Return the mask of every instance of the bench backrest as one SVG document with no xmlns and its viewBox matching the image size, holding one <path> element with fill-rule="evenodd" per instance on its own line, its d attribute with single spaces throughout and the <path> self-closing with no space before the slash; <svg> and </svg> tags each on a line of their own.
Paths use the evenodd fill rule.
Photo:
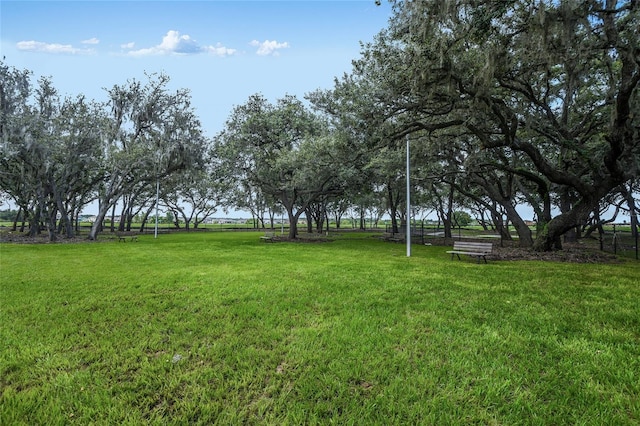
<svg viewBox="0 0 640 426">
<path fill-rule="evenodd" d="M 472 242 L 458 241 L 454 241 L 454 250 L 461 250 L 479 252 L 483 252 L 489 253 L 492 251 L 493 245 L 492 243 Z"/>
</svg>

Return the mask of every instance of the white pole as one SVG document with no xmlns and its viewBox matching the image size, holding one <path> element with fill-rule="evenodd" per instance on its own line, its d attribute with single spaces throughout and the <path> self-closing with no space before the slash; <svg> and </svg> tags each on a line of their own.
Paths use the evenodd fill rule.
<svg viewBox="0 0 640 426">
<path fill-rule="evenodd" d="M 159 179 L 157 178 L 156 192 L 156 196 L 155 223 L 155 229 L 154 238 L 158 239 L 158 216 L 159 196 Z"/>
<path fill-rule="evenodd" d="M 409 138 L 407 135 L 406 140 L 406 252 L 406 256 L 409 257 L 411 256 L 411 226 L 410 224 L 411 220 L 410 185 L 410 155 Z"/>
</svg>

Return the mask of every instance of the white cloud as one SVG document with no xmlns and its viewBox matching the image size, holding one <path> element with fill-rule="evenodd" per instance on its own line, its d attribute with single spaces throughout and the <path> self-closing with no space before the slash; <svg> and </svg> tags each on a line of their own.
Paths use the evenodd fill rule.
<svg viewBox="0 0 640 426">
<path fill-rule="evenodd" d="M 83 44 L 95 45 L 100 43 L 99 39 L 98 39 L 94 37 L 89 39 L 81 41 L 82 45 Z"/>
<path fill-rule="evenodd" d="M 193 39 L 188 35 L 180 35 L 179 31 L 171 30 L 162 38 L 161 43 L 153 47 L 134 50 L 130 50 L 128 54 L 134 56 L 163 55 L 181 55 L 205 53 L 209 53 L 219 56 L 226 56 L 234 54 L 237 50 L 227 48 L 219 44 L 215 46 L 201 46 Z M 130 43 L 121 46 L 125 49 L 133 49 L 134 43 Z"/>
<path fill-rule="evenodd" d="M 121 47 L 123 49 L 130 50 L 134 48 L 135 47 L 135 43 L 133 42 L 128 42 L 130 43 L 121 44 L 120 48 Z"/>
<path fill-rule="evenodd" d="M 82 49 L 74 47 L 71 45 L 66 45 L 54 43 L 48 43 L 31 40 L 32 41 L 21 41 L 16 44 L 17 48 L 23 51 L 38 52 L 56 54 L 70 54 L 75 55 L 92 54 L 96 52 L 92 49 Z"/>
<path fill-rule="evenodd" d="M 288 42 L 280 43 L 274 40 L 273 41 L 267 40 L 263 42 L 259 42 L 258 40 L 254 40 L 249 43 L 253 46 L 258 48 L 256 52 L 258 55 L 265 56 L 269 55 L 278 56 L 279 54 L 279 50 L 285 48 L 289 48 L 290 46 Z"/>
<path fill-rule="evenodd" d="M 202 50 L 195 41 L 188 35 L 180 35 L 178 31 L 170 30 L 163 38 L 161 44 L 157 47 L 162 51 L 177 53 L 183 53 L 187 54 L 192 53 L 197 53 Z"/>
<path fill-rule="evenodd" d="M 204 48 L 207 52 L 212 54 L 216 56 L 229 56 L 235 54 L 237 50 L 228 48 L 226 48 L 219 43 L 215 46 L 207 46 Z"/>
</svg>

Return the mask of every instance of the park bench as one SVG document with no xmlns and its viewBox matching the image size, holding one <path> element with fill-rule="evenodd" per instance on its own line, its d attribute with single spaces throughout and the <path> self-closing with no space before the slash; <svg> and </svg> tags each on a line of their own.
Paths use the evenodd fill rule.
<svg viewBox="0 0 640 426">
<path fill-rule="evenodd" d="M 262 239 L 260 240 L 267 242 L 273 242 L 275 239 L 275 232 L 265 232 L 265 234 L 259 238 Z"/>
<path fill-rule="evenodd" d="M 127 233 L 116 233 L 117 239 L 118 237 L 118 242 L 126 242 L 127 238 L 132 242 L 137 242 L 138 240 L 138 236 L 137 234 Z"/>
<path fill-rule="evenodd" d="M 485 263 L 487 263 L 486 256 L 492 253 L 493 243 L 472 242 L 460 241 L 455 241 L 454 243 L 453 250 L 448 251 L 446 252 L 451 254 L 452 261 L 455 254 L 460 260 L 460 254 L 471 256 L 475 256 L 479 264 L 480 258 L 484 259 Z"/>
<path fill-rule="evenodd" d="M 404 242 L 405 239 L 403 235 L 395 233 L 386 233 L 380 238 L 385 241 L 398 243 L 400 242 Z"/>
</svg>

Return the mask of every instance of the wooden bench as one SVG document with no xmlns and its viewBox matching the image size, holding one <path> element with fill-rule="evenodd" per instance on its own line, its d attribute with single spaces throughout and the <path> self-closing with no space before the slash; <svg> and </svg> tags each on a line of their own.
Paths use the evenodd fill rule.
<svg viewBox="0 0 640 426">
<path fill-rule="evenodd" d="M 448 251 L 446 252 L 451 254 L 452 261 L 455 254 L 460 260 L 460 254 L 477 257 L 478 264 L 480 262 L 480 258 L 484 259 L 485 263 L 487 263 L 486 256 L 492 253 L 493 243 L 472 242 L 458 241 L 454 242 L 453 250 Z"/>
<path fill-rule="evenodd" d="M 275 233 L 276 232 L 265 232 L 265 234 L 259 238 L 262 239 L 260 240 L 267 242 L 272 242 L 274 241 L 276 236 Z"/>
<path fill-rule="evenodd" d="M 385 233 L 382 237 L 379 237 L 383 240 L 389 242 L 396 242 L 394 243 L 404 242 L 405 238 L 400 234 L 389 233 Z"/>
<path fill-rule="evenodd" d="M 118 240 L 118 242 L 126 242 L 128 237 L 131 242 L 137 242 L 138 240 L 138 236 L 137 234 L 125 233 L 116 233 Z"/>
</svg>

